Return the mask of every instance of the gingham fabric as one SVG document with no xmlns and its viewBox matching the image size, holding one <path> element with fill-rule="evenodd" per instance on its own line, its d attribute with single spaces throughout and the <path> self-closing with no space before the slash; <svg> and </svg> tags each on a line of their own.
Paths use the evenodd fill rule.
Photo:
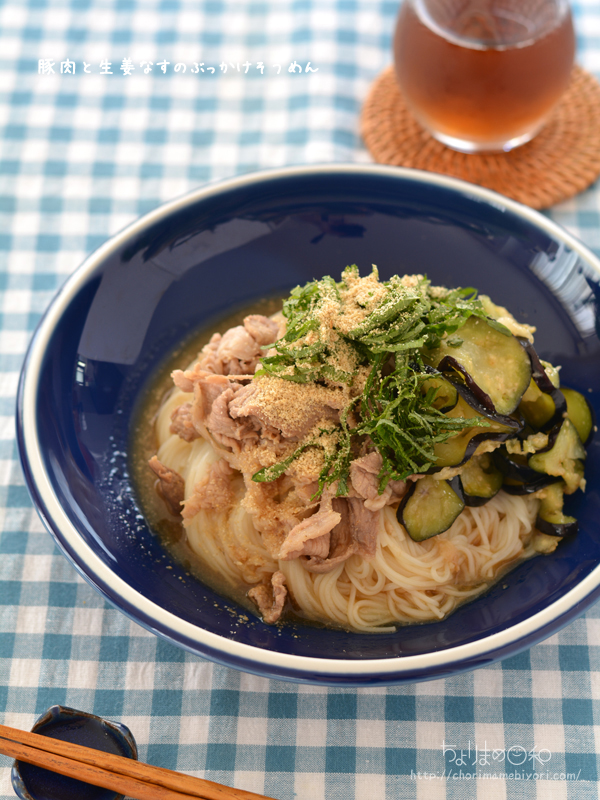
<svg viewBox="0 0 600 800">
<path fill-rule="evenodd" d="M 191 656 L 146 632 L 102 600 L 76 573 L 45 532 L 29 500 L 16 455 L 13 417 L 18 374 L 31 332 L 58 287 L 88 253 L 137 216 L 174 197 L 210 181 L 261 168 L 300 163 L 370 160 L 358 135 L 358 115 L 372 79 L 391 61 L 391 40 L 398 2 L 375 0 L 1 0 L 0 13 L 0 722 L 26 729 L 52 704 L 61 703 L 126 723 L 135 734 L 142 759 L 284 800 L 380 800 L 384 798 L 535 798 L 598 798 L 600 727 L 600 606 L 550 639 L 504 662 L 450 679 L 392 688 L 327 689 L 259 679 Z M 547 212 L 600 254 L 599 184 Z M 581 65 L 600 76 L 600 1 L 578 0 L 574 5 Z M 0 756 L 0 799 L 11 798 L 9 759 Z"/>
</svg>

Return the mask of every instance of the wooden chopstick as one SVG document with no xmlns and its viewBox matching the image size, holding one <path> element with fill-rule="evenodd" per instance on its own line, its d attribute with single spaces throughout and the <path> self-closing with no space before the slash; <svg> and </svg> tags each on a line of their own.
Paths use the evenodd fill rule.
<svg viewBox="0 0 600 800">
<path fill-rule="evenodd" d="M 141 800 L 232 800 L 273 800 L 262 795 L 230 787 L 210 781 L 94 749 L 6 726 L 0 725 L 0 753 L 55 772 Z"/>
</svg>

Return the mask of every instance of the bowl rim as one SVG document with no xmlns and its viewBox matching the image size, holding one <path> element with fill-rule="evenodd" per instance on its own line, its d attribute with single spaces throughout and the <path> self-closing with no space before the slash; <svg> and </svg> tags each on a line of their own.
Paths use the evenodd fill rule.
<svg viewBox="0 0 600 800">
<path fill-rule="evenodd" d="M 323 683 L 334 677 L 337 684 L 364 685 L 365 676 L 379 684 L 437 678 L 487 664 L 529 647 L 562 627 L 585 611 L 600 595 L 600 566 L 595 568 L 565 595 L 531 616 L 503 630 L 472 642 L 422 654 L 398 655 L 373 659 L 336 659 L 280 653 L 229 639 L 201 628 L 162 608 L 132 588 L 103 562 L 83 540 L 61 506 L 44 469 L 36 420 L 36 408 L 41 368 L 52 333 L 77 292 L 96 268 L 127 241 L 169 216 L 199 201 L 227 192 L 282 178 L 342 174 L 395 178 L 453 190 L 474 200 L 517 215 L 564 243 L 600 275 L 600 259 L 568 231 L 539 212 L 485 188 L 454 178 L 420 170 L 371 164 L 335 163 L 272 168 L 213 182 L 165 203 L 131 223 L 100 246 L 66 279 L 40 320 L 29 344 L 19 379 L 16 420 L 18 449 L 27 487 L 43 524 L 80 574 L 114 605 L 138 624 L 197 655 L 264 676 Z"/>
</svg>

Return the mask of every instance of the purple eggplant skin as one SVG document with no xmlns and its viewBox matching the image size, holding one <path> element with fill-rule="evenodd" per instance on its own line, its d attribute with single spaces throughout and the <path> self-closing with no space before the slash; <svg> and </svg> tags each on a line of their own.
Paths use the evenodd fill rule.
<svg viewBox="0 0 600 800">
<path fill-rule="evenodd" d="M 534 493 L 548 486 L 557 480 L 555 476 L 545 475 L 538 473 L 538 480 L 524 481 L 518 484 L 513 484 L 503 483 L 502 488 L 507 494 L 520 496 Z"/>
<path fill-rule="evenodd" d="M 485 432 L 475 435 L 469 440 L 462 460 L 458 463 L 450 465 L 453 467 L 459 467 L 466 463 L 474 454 L 479 444 L 483 441 L 489 440 L 503 442 L 515 437 L 514 432 L 500 433 L 501 432 L 489 433 Z M 433 465 L 428 469 L 426 474 L 432 474 L 446 467 L 437 467 Z"/>
<path fill-rule="evenodd" d="M 555 388 L 547 374 L 532 343 L 528 339 L 521 337 L 517 337 L 520 344 L 526 351 L 530 359 L 532 370 L 532 377 L 539 389 L 543 392 L 551 395 Z"/>
<path fill-rule="evenodd" d="M 551 536 L 562 537 L 576 534 L 578 530 L 578 522 L 574 520 L 570 522 L 561 524 L 551 523 L 538 516 L 536 520 L 535 527 L 540 532 Z"/>
<path fill-rule="evenodd" d="M 454 385 L 457 391 L 471 408 L 481 415 L 493 421 L 513 429 L 515 436 L 521 432 L 525 427 L 525 421 L 520 413 L 514 412 L 510 415 L 501 414 L 496 411 L 488 395 L 477 387 L 476 384 L 470 378 L 471 386 L 452 380 L 447 371 L 443 376 L 448 382 Z M 452 362 L 456 363 L 457 368 L 461 366 L 450 356 L 445 356 L 440 365 L 446 363 L 447 366 L 452 366 Z M 460 374 L 466 376 L 469 374 L 460 368 Z M 482 402 L 482 398 L 487 398 L 489 403 Z M 470 387 L 475 386 L 475 391 Z"/>
<path fill-rule="evenodd" d="M 483 497 L 471 495 L 464 493 L 464 501 L 466 506 L 471 507 L 480 507 L 488 503 L 495 495 L 488 497 Z"/>
<path fill-rule="evenodd" d="M 451 379 L 448 375 L 444 373 L 443 377 L 456 387 L 457 392 L 474 411 L 482 416 L 510 429 L 506 432 L 488 432 L 484 430 L 471 438 L 467 446 L 462 461 L 451 466 L 461 466 L 473 456 L 477 447 L 482 441 L 489 440 L 503 442 L 516 437 L 524 428 L 525 422 L 520 414 L 503 415 L 484 406 L 476 395 L 466 386 Z M 443 468 L 434 465 L 428 470 L 428 474 L 436 472 Z M 441 374 L 439 369 L 429 368 L 426 371 L 430 374 Z M 454 361 L 451 356 L 447 356 L 441 361 Z"/>
<path fill-rule="evenodd" d="M 507 478 L 526 484 L 540 481 L 540 473 L 534 470 L 526 464 L 522 464 L 517 462 L 511 458 L 504 448 L 499 448 L 491 454 L 495 465 L 504 475 Z"/>
<path fill-rule="evenodd" d="M 488 412 L 495 413 L 495 407 L 489 395 L 479 387 L 464 367 L 453 357 L 447 355 L 442 358 L 438 365 L 438 369 L 442 372 L 452 371 L 461 375 L 464 379 L 466 387 L 476 399 L 479 405 L 483 406 Z"/>
<path fill-rule="evenodd" d="M 403 521 L 402 512 L 408 501 L 414 492 L 415 490 L 417 481 L 406 481 L 409 485 L 407 490 L 401 499 L 397 510 L 396 515 L 398 520 L 402 525 Z"/>
<path fill-rule="evenodd" d="M 456 476 L 447 481 L 450 486 L 460 499 L 466 504 L 465 496 L 460 479 L 460 476 Z"/>
<path fill-rule="evenodd" d="M 555 404 L 555 411 L 551 418 L 540 428 L 540 431 L 545 433 L 552 430 L 563 419 L 567 409 L 567 405 L 566 400 L 559 388 L 554 387 L 547 374 L 532 343 L 528 340 L 521 337 L 517 337 L 521 345 L 526 351 L 530 359 L 532 371 L 532 378 L 540 390 L 544 393 L 549 395 Z"/>
<path fill-rule="evenodd" d="M 428 365 L 424 365 L 422 369 L 428 375 L 432 377 L 439 377 L 456 388 L 455 384 L 451 381 L 437 369 Z M 457 392 L 455 401 L 446 406 L 437 409 L 439 412 L 444 414 L 452 410 L 456 405 L 458 401 L 458 390 Z M 417 372 L 421 369 L 413 361 L 409 365 Z"/>
<path fill-rule="evenodd" d="M 546 431 L 541 431 L 548 434 L 548 441 L 547 445 L 543 447 L 536 451 L 536 453 L 543 453 L 551 450 L 554 446 L 564 420 L 564 417 L 560 417 L 562 418 L 550 429 Z M 525 431 L 522 433 L 526 433 L 526 429 Z"/>
<path fill-rule="evenodd" d="M 590 432 L 583 445 L 587 447 L 591 442 L 597 429 L 597 420 L 595 411 L 593 407 L 582 392 L 580 392 L 586 403 L 590 411 L 592 420 L 592 424 Z"/>
<path fill-rule="evenodd" d="M 396 516 L 398 521 L 403 525 L 403 511 L 408 501 L 413 494 L 414 493 L 417 481 L 406 481 L 409 485 L 407 490 L 401 499 L 398 507 L 396 511 Z"/>
<path fill-rule="evenodd" d="M 525 427 L 525 422 L 523 418 L 520 414 L 504 415 L 498 413 L 494 410 L 489 409 L 480 403 L 476 395 L 466 386 L 458 384 L 454 384 L 457 391 L 463 398 L 468 405 L 475 411 L 485 417 L 493 421 L 513 429 L 515 436 Z M 451 383 L 454 383 L 447 376 L 443 376 Z"/>
<path fill-rule="evenodd" d="M 487 497 L 472 495 L 467 494 L 461 484 L 462 492 L 462 496 L 466 506 L 473 507 L 480 507 L 488 503 L 492 498 L 496 496 L 497 492 L 492 495 Z M 500 489 L 504 489 L 503 485 Z"/>
</svg>

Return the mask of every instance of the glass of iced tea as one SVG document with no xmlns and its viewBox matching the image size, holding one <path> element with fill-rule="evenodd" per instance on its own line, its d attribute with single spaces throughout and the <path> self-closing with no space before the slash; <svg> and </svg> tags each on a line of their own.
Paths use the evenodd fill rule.
<svg viewBox="0 0 600 800">
<path fill-rule="evenodd" d="M 507 151 L 532 139 L 542 127 L 568 85 L 575 55 L 575 38 L 568 0 L 404 0 L 400 9 L 394 41 L 394 54 L 397 79 L 407 104 L 419 122 L 437 139 L 452 148 L 464 152 Z"/>
</svg>

